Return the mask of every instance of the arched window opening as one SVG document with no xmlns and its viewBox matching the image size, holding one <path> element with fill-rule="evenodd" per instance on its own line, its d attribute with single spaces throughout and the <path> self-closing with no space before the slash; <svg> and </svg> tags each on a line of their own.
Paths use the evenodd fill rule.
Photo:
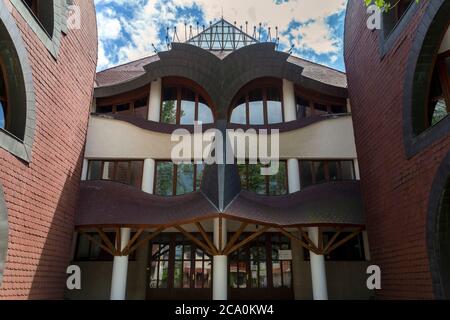
<svg viewBox="0 0 450 320">
<path fill-rule="evenodd" d="M 7 85 L 6 80 L 4 76 L 3 67 L 1 60 L 0 61 L 0 129 L 4 129 L 7 130 L 8 125 L 8 109 L 7 90 Z"/>
<path fill-rule="evenodd" d="M 258 79 L 245 87 L 239 92 L 236 99 L 234 100 L 233 107 L 230 118 L 230 123 L 245 125 L 269 125 L 283 123 L 284 121 L 284 117 L 282 97 L 282 84 L 280 80 L 274 79 Z"/>
<path fill-rule="evenodd" d="M 432 79 L 430 83 L 429 91 L 429 95 L 427 103 L 427 117 L 426 126 L 430 127 L 435 125 L 446 117 L 450 112 L 450 33 L 448 27 L 439 49 L 439 50 L 433 71 Z"/>
<path fill-rule="evenodd" d="M 54 22 L 54 5 L 53 1 L 41 0 L 21 0 L 30 11 L 45 31 L 51 37 L 53 36 Z"/>
<path fill-rule="evenodd" d="M 161 113 L 160 121 L 167 124 L 190 125 L 194 125 L 195 122 L 200 122 L 203 124 L 210 124 L 214 123 L 214 115 L 211 106 L 211 102 L 207 99 L 206 95 L 200 87 L 189 81 L 184 79 L 164 79 L 163 82 L 162 96 Z"/>
<path fill-rule="evenodd" d="M 399 0 L 394 3 L 396 3 L 395 7 L 388 11 L 389 12 L 384 12 L 383 17 L 383 31 L 386 38 L 391 34 L 398 24 L 402 19 L 409 8 L 415 1 L 413 0 Z"/>
</svg>

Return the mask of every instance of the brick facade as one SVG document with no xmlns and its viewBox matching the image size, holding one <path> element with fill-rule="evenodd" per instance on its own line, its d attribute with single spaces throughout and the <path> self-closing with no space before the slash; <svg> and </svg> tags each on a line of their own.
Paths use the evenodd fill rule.
<svg viewBox="0 0 450 320">
<path fill-rule="evenodd" d="M 371 31 L 366 27 L 367 13 L 362 0 L 350 0 L 347 14 L 345 38 L 345 57 L 358 155 L 361 172 L 361 177 L 368 233 L 373 261 L 382 268 L 382 288 L 377 295 L 383 299 L 431 299 L 435 297 L 429 256 L 430 248 L 427 238 L 428 211 L 431 189 L 439 168 L 450 149 L 450 136 L 446 133 L 411 157 L 408 157 L 404 139 L 404 86 L 407 73 L 407 62 L 414 45 L 415 35 L 431 1 L 421 1 L 420 6 L 408 20 L 406 26 L 398 36 L 393 46 L 382 56 L 381 44 L 378 30 Z"/>
<path fill-rule="evenodd" d="M 93 88 L 97 55 L 97 37 L 94 1 L 76 0 L 81 9 L 81 30 L 69 30 L 67 34 L 62 34 L 58 56 L 56 60 L 9 1 L 5 1 L 19 29 L 25 45 L 33 76 L 36 113 L 36 124 L 31 163 L 26 163 L 0 148 L 0 182 L 3 186 L 9 222 L 9 239 L 7 259 L 0 299 L 63 299 L 66 267 L 69 263 L 74 223 L 74 209 L 78 192 L 82 166 L 82 159 Z"/>
</svg>

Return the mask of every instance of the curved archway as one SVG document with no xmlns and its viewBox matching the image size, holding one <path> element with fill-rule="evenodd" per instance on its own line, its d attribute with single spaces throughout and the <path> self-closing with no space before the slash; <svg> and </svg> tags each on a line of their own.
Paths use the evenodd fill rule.
<svg viewBox="0 0 450 320">
<path fill-rule="evenodd" d="M 9 12 L 6 8 L 0 8 L 0 40 L 2 44 L 0 47 L 0 59 L 2 63 L 5 81 L 7 84 L 7 92 L 9 109 L 7 130 L 10 134 L 1 133 L 0 138 L 0 146 L 20 158 L 26 161 L 30 161 L 31 155 L 31 150 L 34 138 L 35 118 L 35 112 L 34 91 L 31 67 L 28 62 L 27 52 L 22 39 L 18 28 Z M 0 6 L 4 6 L 3 1 Z"/>
<path fill-rule="evenodd" d="M 404 138 L 408 157 L 412 156 L 421 150 L 449 132 L 450 124 L 450 116 L 437 123 L 433 123 L 430 118 L 434 115 L 428 111 L 429 99 L 431 93 L 430 88 L 433 87 L 432 80 L 438 55 L 440 52 L 445 33 L 449 25 L 450 13 L 450 2 L 442 0 L 437 0 L 432 4 L 428 5 L 421 21 L 418 26 L 417 30 L 425 30 L 425 32 L 417 32 L 413 43 L 406 71 L 404 90 Z"/>
<path fill-rule="evenodd" d="M 432 187 L 429 199 L 427 233 L 429 251 L 430 269 L 432 275 L 435 294 L 436 299 L 450 299 L 450 151 L 438 171 Z"/>
<path fill-rule="evenodd" d="M 7 255 L 8 237 L 8 220 L 6 204 L 5 204 L 2 185 L 0 183 L 0 288 L 2 284 L 3 276 L 5 267 Z"/>
</svg>

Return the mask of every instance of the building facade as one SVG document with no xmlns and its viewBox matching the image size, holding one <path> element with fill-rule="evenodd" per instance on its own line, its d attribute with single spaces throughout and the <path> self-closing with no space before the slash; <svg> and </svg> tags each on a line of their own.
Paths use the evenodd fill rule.
<svg viewBox="0 0 450 320">
<path fill-rule="evenodd" d="M 66 291 L 67 299 L 348 299 L 369 299 L 372 294 L 365 286 L 370 255 L 360 192 L 359 170 L 345 74 L 277 50 L 275 43 L 261 42 L 222 19 L 185 43 L 172 43 L 170 50 L 98 73 L 90 119 L 76 219 L 76 239 L 73 245 L 73 264 L 81 266 L 82 276 L 81 290 Z M 210 163 L 194 152 L 181 163 L 173 162 L 172 151 L 178 144 L 170 137 L 176 129 L 184 129 L 179 136 L 197 141 L 202 148 L 221 136 L 248 138 L 244 155 L 233 154 L 226 144 L 216 148 L 223 151 L 217 158 L 237 161 Z M 263 161 L 252 163 L 251 148 L 266 134 L 259 130 L 279 131 L 279 171 L 267 177 L 261 171 L 267 164 Z M 193 126 L 199 120 L 203 125 L 200 131 Z"/>
<path fill-rule="evenodd" d="M 450 2 L 442 0 L 427 1 L 401 1 L 398 7 L 383 17 L 381 30 L 369 30 L 366 24 L 368 15 L 362 1 L 348 1 L 345 37 L 345 57 L 357 147 L 361 172 L 362 192 L 373 263 L 381 266 L 383 274 L 383 288 L 377 293 L 381 299 L 450 299 L 449 232 L 450 119 L 447 115 L 450 111 L 450 34 L 448 30 L 450 18 Z"/>
<path fill-rule="evenodd" d="M 74 223 L 75 209 L 81 174 L 84 148 L 97 56 L 97 44 L 95 12 L 92 1 L 72 1 L 82 22 L 78 28 L 72 30 L 67 22 L 71 17 L 68 5 L 65 0 L 38 1 L 1 0 L 0 5 L 0 299 L 59 299 L 63 297 L 67 266 L 70 261 L 70 252 Z"/>
</svg>

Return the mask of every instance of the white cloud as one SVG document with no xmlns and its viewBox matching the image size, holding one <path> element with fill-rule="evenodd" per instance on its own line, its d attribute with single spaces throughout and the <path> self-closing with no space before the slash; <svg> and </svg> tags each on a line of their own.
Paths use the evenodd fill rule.
<svg viewBox="0 0 450 320">
<path fill-rule="evenodd" d="M 213 21 L 221 17 L 223 12 L 224 18 L 231 22 L 237 21 L 238 25 L 244 25 L 247 20 L 251 30 L 261 22 L 266 26 L 279 27 L 281 42 L 288 48 L 292 39 L 297 49 L 302 50 L 309 49 L 318 54 L 330 54 L 330 62 L 335 62 L 342 45 L 342 39 L 336 39 L 333 35 L 333 28 L 326 23 L 326 18 L 344 10 L 347 0 L 298 0 L 282 1 L 278 4 L 272 0 L 226 0 L 168 0 L 95 0 L 96 5 L 102 5 L 102 9 L 97 12 L 100 39 L 99 58 L 99 69 L 111 66 L 114 54 L 117 62 L 121 63 L 147 56 L 153 53 L 152 43 L 160 48 L 164 47 L 164 39 L 159 39 L 158 30 L 163 25 L 172 26 L 178 26 L 180 39 L 184 40 L 184 21 L 178 21 L 176 13 L 178 8 L 191 8 L 194 4 L 203 12 L 205 21 Z M 106 44 L 119 38 L 122 32 L 128 33 L 132 39 L 127 44 L 119 48 L 112 54 L 104 51 Z M 108 5 L 113 4 L 136 8 L 133 19 L 121 17 L 119 12 L 114 12 Z M 299 27 L 288 29 L 291 22 L 299 23 Z M 196 21 L 192 19 L 188 23 L 194 25 Z"/>
</svg>

